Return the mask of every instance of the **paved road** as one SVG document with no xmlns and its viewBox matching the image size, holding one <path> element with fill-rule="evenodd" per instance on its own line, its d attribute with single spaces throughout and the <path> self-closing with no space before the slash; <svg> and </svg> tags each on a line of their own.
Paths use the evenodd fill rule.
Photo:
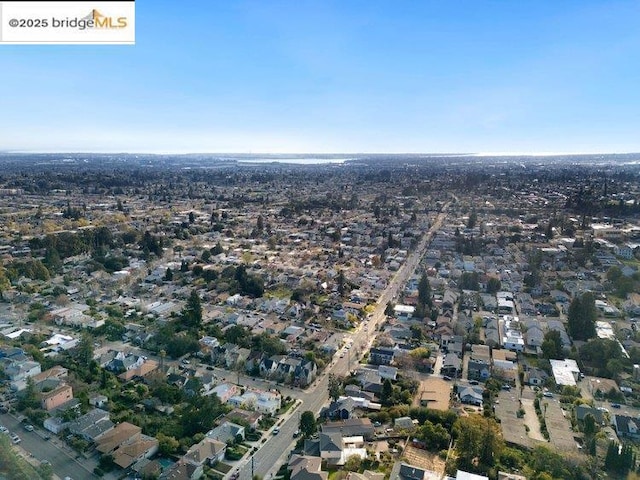
<svg viewBox="0 0 640 480">
<path fill-rule="evenodd" d="M 0 414 L 0 423 L 19 436 L 22 440 L 19 446 L 25 450 L 29 455 L 30 452 L 37 461 L 47 460 L 51 463 L 53 471 L 58 477 L 63 478 L 67 476 L 77 480 L 97 478 L 90 470 L 86 468 L 86 461 L 84 458 L 77 462 L 74 455 L 65 448 L 60 446 L 59 440 L 53 438 L 47 441 L 42 438 L 44 432 L 40 430 L 36 430 L 32 432 L 27 432 L 20 424 L 16 418 L 9 414 Z"/>
<path fill-rule="evenodd" d="M 399 291 L 414 272 L 423 256 L 435 233 L 442 225 L 446 217 L 446 211 L 449 204 L 446 204 L 442 212 L 436 219 L 429 230 L 423 237 L 418 246 L 408 257 L 404 264 L 398 271 L 378 300 L 375 310 L 367 322 L 363 322 L 355 332 L 350 335 L 352 346 L 343 357 L 335 359 L 313 385 L 305 391 L 293 392 L 300 402 L 297 412 L 308 410 L 318 414 L 328 400 L 328 375 L 333 374 L 341 376 L 346 374 L 357 365 L 360 354 L 368 349 L 377 335 L 377 328 L 386 318 L 384 314 L 387 303 L 395 298 Z M 239 469 L 239 480 L 251 480 L 253 474 L 262 476 L 266 480 L 273 477 L 279 468 L 286 460 L 294 444 L 293 434 L 298 428 L 299 422 L 298 415 L 294 413 L 281 422 L 279 435 L 272 435 L 262 447 L 253 455 L 253 459 L 246 459 Z"/>
</svg>

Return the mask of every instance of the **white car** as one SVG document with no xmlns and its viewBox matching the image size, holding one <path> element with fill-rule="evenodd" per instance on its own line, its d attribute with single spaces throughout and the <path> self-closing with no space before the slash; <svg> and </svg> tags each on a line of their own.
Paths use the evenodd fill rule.
<svg viewBox="0 0 640 480">
<path fill-rule="evenodd" d="M 0 433 L 8 433 L 8 429 L 5 427 L 1 425 L 0 426 Z"/>
</svg>

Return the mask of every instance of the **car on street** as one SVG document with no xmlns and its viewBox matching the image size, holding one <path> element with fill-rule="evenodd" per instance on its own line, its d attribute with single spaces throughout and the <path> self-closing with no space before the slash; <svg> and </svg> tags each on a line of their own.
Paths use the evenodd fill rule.
<svg viewBox="0 0 640 480">
<path fill-rule="evenodd" d="M 24 427 L 25 430 L 31 432 L 35 431 L 34 430 L 34 426 L 30 424 L 25 424 Z"/>
<path fill-rule="evenodd" d="M 619 403 L 611 403 L 611 407 L 614 408 L 618 409 L 622 407 L 621 406 Z"/>
<path fill-rule="evenodd" d="M 5 427 L 1 425 L 0 426 L 0 433 L 8 433 L 8 429 Z"/>
<path fill-rule="evenodd" d="M 21 441 L 20 437 L 16 434 L 15 433 L 11 433 L 10 437 L 13 443 L 16 444 L 20 443 Z"/>
<path fill-rule="evenodd" d="M 547 391 L 547 392 L 542 393 L 544 394 L 542 395 L 547 398 L 553 398 L 553 394 L 552 393 Z"/>
<path fill-rule="evenodd" d="M 272 432 L 274 434 L 272 435 L 277 435 L 280 431 L 279 427 L 275 427 Z"/>
</svg>

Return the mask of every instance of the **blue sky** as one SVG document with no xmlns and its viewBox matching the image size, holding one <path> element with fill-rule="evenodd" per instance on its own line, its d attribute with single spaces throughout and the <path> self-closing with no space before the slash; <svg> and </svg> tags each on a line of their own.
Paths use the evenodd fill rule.
<svg viewBox="0 0 640 480">
<path fill-rule="evenodd" d="M 640 1 L 549 0 L 523 1 L 388 0 L 192 1 L 139 0 L 136 4 L 136 46 L 48 46 L 0 45 L 0 150 L 174 152 L 398 152 L 640 152 Z"/>
</svg>

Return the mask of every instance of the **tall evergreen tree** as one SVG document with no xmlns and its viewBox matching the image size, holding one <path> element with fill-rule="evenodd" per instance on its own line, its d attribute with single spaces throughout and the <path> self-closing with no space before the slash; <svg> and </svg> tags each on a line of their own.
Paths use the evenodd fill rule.
<svg viewBox="0 0 640 480">
<path fill-rule="evenodd" d="M 592 293 L 587 292 L 582 295 L 573 299 L 570 305 L 568 315 L 568 321 L 569 333 L 574 340 L 587 340 L 596 336 L 595 324 L 597 317 L 597 311 L 595 305 L 595 299 Z"/>
<path fill-rule="evenodd" d="M 193 289 L 182 312 L 182 319 L 185 326 L 189 328 L 200 328 L 202 321 L 202 308 L 200 298 L 196 289 Z"/>
<path fill-rule="evenodd" d="M 428 277 L 424 272 L 420 279 L 418 286 L 418 301 L 425 306 L 431 307 L 432 305 L 431 290 Z"/>
</svg>

